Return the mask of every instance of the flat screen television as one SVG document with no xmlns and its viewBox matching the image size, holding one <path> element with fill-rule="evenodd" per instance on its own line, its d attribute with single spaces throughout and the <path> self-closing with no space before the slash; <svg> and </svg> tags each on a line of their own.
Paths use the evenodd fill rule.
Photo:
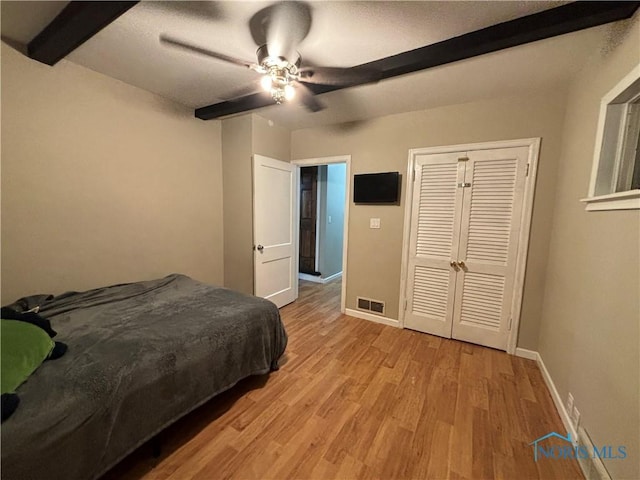
<svg viewBox="0 0 640 480">
<path fill-rule="evenodd" d="M 353 201 L 357 204 L 398 204 L 400 184 L 400 176 L 399 172 L 387 172 L 381 173 L 362 174 L 354 175 L 354 188 Z"/>
</svg>

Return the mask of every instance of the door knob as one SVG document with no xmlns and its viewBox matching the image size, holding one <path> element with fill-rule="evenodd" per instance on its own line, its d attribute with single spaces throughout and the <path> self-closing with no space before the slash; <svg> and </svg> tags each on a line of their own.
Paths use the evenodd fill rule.
<svg viewBox="0 0 640 480">
<path fill-rule="evenodd" d="M 256 247 L 258 251 L 262 252 L 264 248 L 265 247 L 261 245 L 257 245 L 257 247 Z"/>
<path fill-rule="evenodd" d="M 465 267 L 465 263 L 464 261 L 460 261 L 457 263 L 460 268 L 464 268 Z"/>
<path fill-rule="evenodd" d="M 456 269 L 457 265 L 456 261 L 451 261 L 450 264 L 454 269 L 455 267 Z"/>
</svg>

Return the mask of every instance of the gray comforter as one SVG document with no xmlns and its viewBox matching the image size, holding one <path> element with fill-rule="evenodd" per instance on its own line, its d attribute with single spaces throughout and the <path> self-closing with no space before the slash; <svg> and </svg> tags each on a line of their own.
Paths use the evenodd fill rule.
<svg viewBox="0 0 640 480">
<path fill-rule="evenodd" d="M 286 346 L 287 337 L 277 309 L 271 302 L 195 281 L 185 276 L 175 274 L 159 280 L 112 286 L 80 293 L 73 292 L 54 297 L 41 304 L 40 315 L 51 320 L 52 326 L 58 333 L 56 340 L 67 343 L 69 350 L 63 357 L 43 364 L 18 390 L 21 402 L 16 412 L 2 426 L 2 479 L 91 479 L 99 476 L 138 446 L 174 421 L 247 376 L 266 373 L 275 368 Z M 25 298 L 29 307 L 44 300 L 44 295 Z"/>
</svg>

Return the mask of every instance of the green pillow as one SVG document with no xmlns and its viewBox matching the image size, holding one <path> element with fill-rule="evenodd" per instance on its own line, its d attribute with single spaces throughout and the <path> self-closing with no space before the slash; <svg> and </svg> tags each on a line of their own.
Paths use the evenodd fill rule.
<svg viewBox="0 0 640 480">
<path fill-rule="evenodd" d="M 0 324 L 1 352 L 0 385 L 2 394 L 13 392 L 32 374 L 49 355 L 54 347 L 55 343 L 44 330 L 34 325 L 21 321 L 1 319 Z"/>
</svg>

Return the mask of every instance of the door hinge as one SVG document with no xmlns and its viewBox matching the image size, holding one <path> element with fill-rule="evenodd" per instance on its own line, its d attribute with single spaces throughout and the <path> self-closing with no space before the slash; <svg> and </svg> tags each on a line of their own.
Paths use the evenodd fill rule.
<svg viewBox="0 0 640 480">
<path fill-rule="evenodd" d="M 471 183 L 465 182 L 462 182 L 457 184 L 457 186 L 461 188 L 471 187 Z"/>
<path fill-rule="evenodd" d="M 512 327 L 512 318 L 509 319 L 508 331 L 511 331 Z"/>
<path fill-rule="evenodd" d="M 529 175 L 529 171 L 530 165 L 531 164 L 527 163 L 526 174 L 527 177 Z"/>
<path fill-rule="evenodd" d="M 408 301 L 406 298 L 404 301 L 404 309 L 406 312 L 408 305 Z"/>
<path fill-rule="evenodd" d="M 412 171 L 412 181 L 415 182 L 416 176 L 416 171 L 415 167 Z"/>
</svg>

